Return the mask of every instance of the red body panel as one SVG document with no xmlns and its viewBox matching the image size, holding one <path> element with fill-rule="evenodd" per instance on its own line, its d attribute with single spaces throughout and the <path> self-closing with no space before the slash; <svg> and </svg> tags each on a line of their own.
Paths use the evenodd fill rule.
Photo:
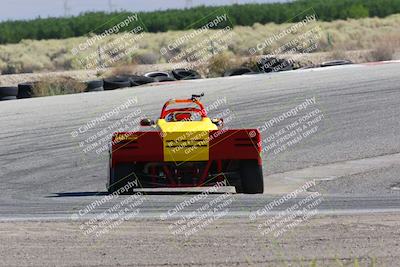
<svg viewBox="0 0 400 267">
<path fill-rule="evenodd" d="M 116 142 L 113 136 L 112 151 L 112 167 L 114 167 L 117 162 L 120 163 L 143 162 L 161 162 L 164 160 L 163 151 L 163 143 L 160 132 L 119 132 L 114 134 L 126 134 L 130 136 L 134 135 L 137 136 L 137 140 L 129 140 Z"/>
<path fill-rule="evenodd" d="M 259 131 L 255 129 L 233 129 L 231 130 L 218 130 L 210 131 L 209 144 L 209 160 L 240 160 L 257 159 L 261 166 L 260 148 L 258 145 L 261 139 Z M 126 132 L 122 133 L 115 133 L 138 137 L 136 140 L 128 140 L 116 142 L 113 136 L 112 153 L 112 168 L 117 163 L 144 162 L 164 162 L 163 145 L 163 141 L 160 132 L 138 132 L 130 133 Z"/>
<path fill-rule="evenodd" d="M 260 155 L 261 149 L 258 145 L 261 139 L 259 131 L 255 129 L 233 129 L 231 130 L 218 130 L 210 132 L 210 145 L 209 152 L 210 160 L 237 160 L 258 159 L 261 165 L 261 159 Z"/>
</svg>

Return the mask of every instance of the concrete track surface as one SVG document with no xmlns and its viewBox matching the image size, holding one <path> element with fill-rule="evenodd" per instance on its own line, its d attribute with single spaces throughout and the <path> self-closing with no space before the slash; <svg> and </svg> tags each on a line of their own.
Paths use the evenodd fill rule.
<svg viewBox="0 0 400 267">
<path fill-rule="evenodd" d="M 150 265 L 177 264 L 221 265 L 225 263 L 243 265 L 277 265 L 278 258 L 285 264 L 285 254 L 280 257 L 261 257 L 255 245 L 253 252 L 240 253 L 240 244 L 236 243 L 221 256 L 215 249 L 215 257 L 190 257 L 186 250 L 185 258 L 178 259 L 179 252 L 166 249 L 169 243 L 176 239 L 168 220 L 177 221 L 197 210 L 199 215 L 208 213 L 204 205 L 228 199 L 219 219 L 208 224 L 193 240 L 208 242 L 218 238 L 221 221 L 235 228 L 235 221 L 251 228 L 260 246 L 266 246 L 259 240 L 264 240 L 256 221 L 279 215 L 280 210 L 292 215 L 290 208 L 312 196 L 315 204 L 306 210 L 310 217 L 291 229 L 298 236 L 307 235 L 303 228 L 309 224 L 318 231 L 324 228 L 311 217 L 313 211 L 320 214 L 315 216 L 330 216 L 333 225 L 337 216 L 353 216 L 353 222 L 332 230 L 330 238 L 325 230 L 323 238 L 334 240 L 334 235 L 349 231 L 348 251 L 344 254 L 343 239 L 326 254 L 334 265 L 336 258 L 351 261 L 355 257 L 367 258 L 376 255 L 371 248 L 379 244 L 361 244 L 356 241 L 357 233 L 352 227 L 362 220 L 362 214 L 369 214 L 375 219 L 400 212 L 400 120 L 400 63 L 355 65 L 257 75 L 177 82 L 111 91 L 0 102 L 0 188 L 0 218 L 6 242 L 12 233 L 18 234 L 35 221 L 58 221 L 60 233 L 87 236 L 79 226 L 102 213 L 117 214 L 120 207 L 113 209 L 120 202 L 138 201 L 128 196 L 122 196 L 93 205 L 106 198 L 105 187 L 108 164 L 108 151 L 96 153 L 97 147 L 91 150 L 87 143 L 99 142 L 107 130 L 111 132 L 122 125 L 133 128 L 124 118 L 134 113 L 156 118 L 163 103 L 171 97 L 185 98 L 194 93 L 205 92 L 203 101 L 207 104 L 218 103 L 210 111 L 210 116 L 226 115 L 226 126 L 233 128 L 265 127 L 274 117 L 277 122 L 261 133 L 265 139 L 263 156 L 265 187 L 265 195 L 211 194 L 180 209 L 181 204 L 194 199 L 197 194 L 186 191 L 173 193 L 169 190 L 158 190 L 143 194 L 140 203 L 136 203 L 134 216 L 105 235 L 100 241 L 117 238 L 125 228 L 156 224 L 155 228 L 146 228 L 147 234 L 136 241 L 121 243 L 122 249 L 117 257 L 124 257 L 123 253 L 133 253 L 158 229 L 163 226 L 171 238 L 164 246 L 158 246 L 166 260 L 147 258 L 136 263 Z M 306 261 L 324 259 L 323 241 L 317 251 L 307 246 Z M 266 205 L 309 184 L 307 188 L 263 213 Z M 392 230 L 400 227 L 394 219 L 392 227 L 383 229 L 388 238 L 393 234 L 387 246 L 399 246 L 394 240 L 400 240 Z M 134 98 L 132 106 L 95 123 L 90 123 L 125 103 Z M 282 138 L 303 124 L 307 126 L 298 132 L 301 137 L 297 142 Z M 60 256 L 48 255 L 43 258 L 43 263 L 65 265 Z M 281 115 L 306 102 L 308 106 L 280 121 Z M 376 257 L 391 266 L 396 256 L 383 253 Z M 40 231 L 50 226 L 37 222 L 36 231 Z M 224 261 L 234 254 L 241 256 L 241 260 Z M 248 233 L 236 229 L 235 233 L 243 239 Z M 101 262 L 89 260 L 81 264 L 101 265 Z M 278 147 L 271 146 L 271 136 L 275 136 Z M 78 132 L 84 125 L 90 125 L 88 131 Z M 19 230 L 13 229 L 12 225 L 16 220 L 20 226 Z M 286 242 L 285 233 L 281 233 L 279 242 Z M 301 245 L 292 248 L 301 254 Z M 38 263 L 37 259 L 21 264 Z M 351 249 L 366 245 L 360 251 Z M 298 265 L 291 256 L 290 264 Z M 140 260 L 146 252 L 141 250 Z M 119 261 L 123 265 L 130 265 L 125 261 Z M 103 265 L 112 265 L 111 260 Z"/>
</svg>

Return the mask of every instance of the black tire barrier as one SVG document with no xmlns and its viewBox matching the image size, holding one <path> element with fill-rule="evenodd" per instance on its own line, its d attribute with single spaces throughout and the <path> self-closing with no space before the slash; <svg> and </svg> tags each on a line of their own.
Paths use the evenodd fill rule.
<svg viewBox="0 0 400 267">
<path fill-rule="evenodd" d="M 160 76 L 153 79 L 157 82 L 163 82 L 176 81 L 176 79 L 171 77 Z"/>
<path fill-rule="evenodd" d="M 245 73 L 242 75 L 253 75 L 262 74 L 262 72 L 257 72 L 253 71 L 251 72 Z"/>
<path fill-rule="evenodd" d="M 154 78 L 147 77 L 143 76 L 135 75 L 124 75 L 119 77 L 125 78 L 130 80 L 131 84 L 132 87 L 137 86 L 143 85 L 146 84 L 155 82 Z"/>
<path fill-rule="evenodd" d="M 267 58 L 262 58 L 257 64 L 258 67 L 260 71 L 268 73 L 271 72 L 277 72 L 284 71 L 293 70 L 293 65 L 290 61 L 273 57 L 265 57 Z"/>
<path fill-rule="evenodd" d="M 102 80 L 94 80 L 90 81 L 87 81 L 86 84 L 86 92 L 93 92 L 104 91 L 103 84 L 104 86 L 104 81 Z"/>
<path fill-rule="evenodd" d="M 155 82 L 156 81 L 152 78 L 143 76 L 137 76 L 135 77 L 131 77 L 130 79 L 132 87 L 133 86 L 138 86 L 146 84 Z"/>
<path fill-rule="evenodd" d="M 169 72 L 165 72 L 158 71 L 154 72 L 150 72 L 143 75 L 146 77 L 153 78 L 155 79 L 159 77 L 164 77 L 173 78 L 173 77 Z"/>
<path fill-rule="evenodd" d="M 0 87 L 0 97 L 5 97 L 12 96 L 16 97 L 18 94 L 18 87 Z"/>
<path fill-rule="evenodd" d="M 1 98 L 0 96 L 0 101 L 12 100 L 16 100 L 18 98 L 15 96 L 2 96 Z"/>
<path fill-rule="evenodd" d="M 187 69 L 189 70 L 183 69 L 174 69 L 176 70 L 172 70 L 172 75 L 173 75 L 175 79 L 179 80 L 183 80 L 200 79 L 201 77 L 201 75 L 197 72 L 194 70 Z"/>
<path fill-rule="evenodd" d="M 353 64 L 353 62 L 349 60 L 334 60 L 330 61 L 324 62 L 319 66 L 322 67 L 326 67 L 335 66 L 344 65 Z"/>
<path fill-rule="evenodd" d="M 245 67 L 240 67 L 242 68 L 237 68 L 229 70 L 224 73 L 224 77 L 233 76 L 237 76 L 247 74 L 253 73 L 254 72 L 250 69 Z"/>
<path fill-rule="evenodd" d="M 103 80 L 94 80 L 90 81 L 87 81 L 86 84 L 87 89 L 85 90 L 88 91 L 86 92 L 97 91 L 98 88 L 103 88 L 104 83 Z"/>
<path fill-rule="evenodd" d="M 18 99 L 29 98 L 33 97 L 33 90 L 35 83 L 33 82 L 28 82 L 24 83 L 18 84 L 18 92 L 17 97 Z"/>
<path fill-rule="evenodd" d="M 96 88 L 89 88 L 91 89 L 88 88 L 86 92 L 95 92 L 104 91 L 104 88 L 102 87 L 98 87 Z"/>
<path fill-rule="evenodd" d="M 131 85 L 131 81 L 125 77 L 113 77 L 109 78 L 103 79 L 104 84 L 103 86 L 104 90 L 114 90 L 116 89 L 130 87 Z"/>
</svg>

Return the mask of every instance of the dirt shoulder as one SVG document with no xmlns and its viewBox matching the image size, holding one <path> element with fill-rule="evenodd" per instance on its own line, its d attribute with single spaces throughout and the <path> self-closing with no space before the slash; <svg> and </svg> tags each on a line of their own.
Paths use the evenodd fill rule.
<svg viewBox="0 0 400 267">
<path fill-rule="evenodd" d="M 100 79 L 105 77 L 118 75 L 119 69 L 117 68 L 108 68 L 101 71 L 91 70 L 75 70 L 51 72 L 25 73 L 18 74 L 0 75 L 0 86 L 16 86 L 20 83 L 37 81 L 52 77 L 67 77 L 82 81 L 86 81 Z M 321 52 L 305 54 L 299 54 L 295 56 L 287 54 L 283 54 L 277 57 L 288 60 L 296 57 L 295 67 L 317 67 L 322 63 L 329 60 L 345 58 L 350 60 L 354 63 L 362 63 L 367 62 L 367 55 L 371 52 L 368 50 L 358 50 L 356 51 L 350 51 L 344 52 L 340 55 L 336 56 L 329 52 Z M 149 64 L 135 65 L 130 72 L 140 75 L 153 71 L 169 71 L 175 68 L 176 64 Z M 202 65 L 196 70 L 206 78 L 208 70 L 206 65 Z M 240 67 L 240 64 L 236 63 L 231 63 L 233 64 L 232 68 L 236 67 Z M 249 58 L 245 57 L 240 60 L 245 61 L 251 60 Z M 129 65 L 126 69 L 130 69 Z"/>
<path fill-rule="evenodd" d="M 51 77 L 68 77 L 83 81 L 87 81 L 92 80 L 101 79 L 102 77 L 98 71 L 94 70 L 72 70 L 70 71 L 44 72 L 42 73 L 24 73 L 20 74 L 0 75 L 0 86 L 16 86 L 20 83 L 26 82 L 30 82 L 42 80 Z M 152 71 L 157 71 L 166 70 L 171 68 L 171 64 L 150 64 L 146 65 L 139 65 L 135 66 L 135 71 L 140 74 Z M 114 69 L 102 69 L 103 76 L 112 75 Z"/>
<path fill-rule="evenodd" d="M 318 266 L 355 266 L 354 261 L 363 266 L 397 266 L 400 255 L 400 214 L 381 214 L 359 215 L 317 216 L 276 237 L 272 234 L 261 235 L 257 225 L 263 221 L 250 222 L 247 218 L 222 218 L 214 222 L 195 234 L 188 237 L 173 235 L 169 229 L 172 221 L 146 220 L 126 221 L 108 233 L 96 238 L 92 236 L 85 236 L 79 228 L 81 222 L 0 222 L 0 253 L 2 259 L 0 265 L 5 266 L 155 266 L 173 265 L 180 266 L 308 266 L 313 262 Z"/>
</svg>

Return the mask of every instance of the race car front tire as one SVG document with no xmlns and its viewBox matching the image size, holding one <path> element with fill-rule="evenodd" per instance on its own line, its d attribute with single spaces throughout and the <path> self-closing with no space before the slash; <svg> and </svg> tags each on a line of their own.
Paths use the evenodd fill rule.
<svg viewBox="0 0 400 267">
<path fill-rule="evenodd" d="M 240 162 L 240 172 L 241 186 L 238 187 L 239 191 L 238 193 L 253 194 L 262 194 L 264 191 L 264 185 L 263 178 L 262 169 L 261 165 L 259 165 L 257 160 L 244 160 Z"/>
</svg>

